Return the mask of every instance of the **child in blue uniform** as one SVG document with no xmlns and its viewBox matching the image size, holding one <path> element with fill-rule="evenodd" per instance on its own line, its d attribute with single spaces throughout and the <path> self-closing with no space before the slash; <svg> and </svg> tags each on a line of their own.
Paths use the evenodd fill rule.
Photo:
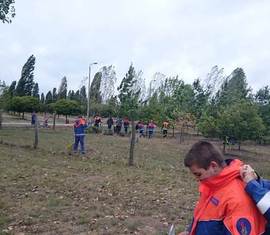
<svg viewBox="0 0 270 235">
<path fill-rule="evenodd" d="M 76 153 L 78 149 L 78 145 L 80 144 L 80 152 L 83 154 L 85 154 L 84 140 L 85 136 L 85 130 L 87 127 L 87 125 L 85 119 L 82 118 L 82 116 L 78 116 L 78 119 L 75 120 L 74 126 L 74 130 L 75 142 L 73 146 L 73 150 L 75 154 Z"/>
</svg>

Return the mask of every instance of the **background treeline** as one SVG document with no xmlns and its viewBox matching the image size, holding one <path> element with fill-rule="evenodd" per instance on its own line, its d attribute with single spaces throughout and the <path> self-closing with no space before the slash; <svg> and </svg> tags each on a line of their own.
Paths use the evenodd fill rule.
<svg viewBox="0 0 270 235">
<path fill-rule="evenodd" d="M 169 77 L 160 73 L 154 74 L 147 89 L 142 71 L 136 71 L 132 64 L 118 87 L 115 87 L 117 80 L 115 68 L 111 66 L 104 66 L 95 74 L 91 84 L 90 93 L 90 115 L 98 114 L 104 117 L 113 116 L 128 116 L 132 119 L 148 121 L 152 118 L 157 124 L 161 124 L 164 120 L 168 120 L 174 127 L 192 126 L 206 137 L 213 137 L 226 140 L 230 138 L 236 139 L 240 147 L 241 142 L 247 140 L 255 140 L 260 143 L 267 143 L 270 135 L 270 88 L 266 86 L 253 93 L 246 80 L 246 75 L 242 68 L 236 68 L 229 76 L 225 76 L 222 69 L 215 65 L 204 79 L 197 79 L 191 84 L 187 84 L 178 76 Z M 31 55 L 23 67 L 20 79 L 12 82 L 9 86 L 0 81 L 1 89 L 0 105 L 4 110 L 16 113 L 23 118 L 25 112 L 35 111 L 68 115 L 86 114 L 87 106 L 87 90 L 84 84 L 77 90 L 68 90 L 68 84 L 66 76 L 62 78 L 58 89 L 54 88 L 46 93 L 39 93 L 39 85 L 34 80 L 35 56 Z"/>
</svg>

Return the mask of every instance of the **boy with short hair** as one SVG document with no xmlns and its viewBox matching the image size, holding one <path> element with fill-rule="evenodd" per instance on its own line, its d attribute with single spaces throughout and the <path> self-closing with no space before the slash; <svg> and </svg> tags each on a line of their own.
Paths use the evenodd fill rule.
<svg viewBox="0 0 270 235">
<path fill-rule="evenodd" d="M 241 161 L 236 159 L 232 160 L 224 160 L 223 156 L 219 149 L 207 141 L 200 141 L 195 143 L 185 157 L 184 163 L 186 167 L 188 167 L 193 175 L 200 181 L 199 186 L 200 197 L 194 212 L 193 221 L 189 231 L 182 232 L 180 235 L 258 235 L 264 233 L 266 221 L 265 220 L 244 190 L 244 184 L 241 180 L 239 170 L 242 163 Z"/>
</svg>

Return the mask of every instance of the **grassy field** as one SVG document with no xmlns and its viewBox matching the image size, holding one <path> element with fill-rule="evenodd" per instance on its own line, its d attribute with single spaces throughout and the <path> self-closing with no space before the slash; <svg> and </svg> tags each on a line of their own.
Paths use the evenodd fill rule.
<svg viewBox="0 0 270 235">
<path fill-rule="evenodd" d="M 190 139 L 180 145 L 176 139 L 163 139 L 159 138 L 147 139 L 141 139 L 135 148 L 135 167 L 128 167 L 129 137 L 123 137 L 88 134 L 86 138 L 87 154 L 83 157 L 79 155 L 69 155 L 68 147 L 73 141 L 72 129 L 58 129 L 54 131 L 50 129 L 40 129 L 38 149 L 34 150 L 32 147 L 34 139 L 34 130 L 30 128 L 3 128 L 0 132 L 0 234 L 148 234 L 166 234 L 171 223 L 177 224 L 177 231 L 183 230 L 192 218 L 192 212 L 197 196 L 197 184 L 183 164 L 183 157 L 194 141 Z M 252 164 L 263 177 L 270 178 L 270 147 L 249 145 L 247 144 L 242 147 L 242 151 L 231 150 L 231 155 L 237 155 L 246 162 Z"/>
</svg>

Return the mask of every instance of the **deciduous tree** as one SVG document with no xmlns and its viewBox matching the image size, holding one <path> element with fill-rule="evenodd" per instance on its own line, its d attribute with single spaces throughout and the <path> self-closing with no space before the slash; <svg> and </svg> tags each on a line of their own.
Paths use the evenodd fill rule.
<svg viewBox="0 0 270 235">
<path fill-rule="evenodd" d="M 132 136 L 130 145 L 129 164 L 131 167 L 134 163 L 134 158 L 135 136 L 135 124 L 134 120 L 136 119 L 139 99 L 140 91 L 136 85 L 137 81 L 136 80 L 136 76 L 135 70 L 132 64 L 131 64 L 127 73 L 124 78 L 123 78 L 119 87 L 118 88 L 119 93 L 118 97 L 120 101 L 120 115 L 124 116 L 128 116 L 131 121 L 132 131 Z"/>
<path fill-rule="evenodd" d="M 15 14 L 15 9 L 14 5 L 15 1 L 13 0 L 0 0 L 0 20 L 4 23 L 10 23 L 13 21 L 10 19 L 14 18 Z"/>
</svg>

